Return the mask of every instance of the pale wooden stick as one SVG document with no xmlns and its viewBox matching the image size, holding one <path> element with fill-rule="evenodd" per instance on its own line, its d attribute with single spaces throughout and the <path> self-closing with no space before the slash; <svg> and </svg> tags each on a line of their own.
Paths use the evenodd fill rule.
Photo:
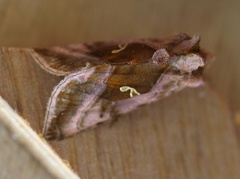
<svg viewBox="0 0 240 179">
<path fill-rule="evenodd" d="M 79 179 L 79 178 L 67 165 L 63 163 L 62 159 L 49 147 L 47 143 L 38 136 L 35 131 L 32 130 L 22 118 L 8 105 L 6 101 L 5 102 L 1 96 L 0 97 L 0 124 L 7 128 L 12 134 L 13 137 L 12 137 L 14 141 L 23 146 L 29 152 L 31 156 L 37 160 L 54 178 L 61 178 L 65 179 L 68 178 L 75 179 Z M 23 163 L 24 165 L 24 160 Z"/>
</svg>

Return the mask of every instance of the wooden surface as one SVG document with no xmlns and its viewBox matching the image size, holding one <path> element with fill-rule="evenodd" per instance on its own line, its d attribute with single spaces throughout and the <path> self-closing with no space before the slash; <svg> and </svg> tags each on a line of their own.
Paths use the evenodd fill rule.
<svg viewBox="0 0 240 179">
<path fill-rule="evenodd" d="M 201 46 L 210 51 L 216 56 L 216 60 L 206 74 L 207 86 L 196 89 L 187 89 L 158 102 L 140 108 L 126 116 L 122 117 L 112 125 L 107 123 L 96 128 L 88 130 L 72 138 L 59 142 L 51 142 L 52 146 L 63 159 L 68 160 L 74 171 L 84 178 L 235 178 L 239 178 L 240 156 L 239 150 L 240 138 L 240 64 L 238 54 L 238 48 L 240 25 L 239 21 L 240 11 L 240 3 L 236 1 L 189 1 L 153 1 L 126 1 L 64 1 L 54 2 L 37 0 L 33 2 L 29 0 L 16 1 L 0 0 L 0 46 L 11 47 L 45 47 L 53 45 L 61 45 L 69 43 L 140 37 L 161 37 L 179 32 L 185 32 L 192 34 L 199 33 L 202 37 Z M 0 95 L 20 114 L 24 117 L 37 132 L 41 131 L 47 101 L 53 88 L 61 78 L 50 75 L 43 71 L 33 60 L 26 49 L 3 48 L 0 52 Z"/>
</svg>

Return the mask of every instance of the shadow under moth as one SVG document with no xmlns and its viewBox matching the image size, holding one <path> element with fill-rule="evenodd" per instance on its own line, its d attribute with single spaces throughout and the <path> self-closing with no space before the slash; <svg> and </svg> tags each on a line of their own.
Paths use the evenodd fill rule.
<svg viewBox="0 0 240 179">
<path fill-rule="evenodd" d="M 73 135 L 78 132 L 102 122 L 112 119 L 119 115 L 125 114 L 144 104 L 151 103 L 167 96 L 186 87 L 197 87 L 203 83 L 202 78 L 203 71 L 208 64 L 210 59 L 208 53 L 199 48 L 200 36 L 198 35 L 191 37 L 185 34 L 180 34 L 162 39 L 137 39 L 75 44 L 63 47 L 58 46 L 45 49 L 33 49 L 32 53 L 34 58 L 41 67 L 52 74 L 65 77 L 54 89 L 48 102 L 45 120 L 43 130 L 43 136 L 48 140 L 59 140 Z"/>
</svg>

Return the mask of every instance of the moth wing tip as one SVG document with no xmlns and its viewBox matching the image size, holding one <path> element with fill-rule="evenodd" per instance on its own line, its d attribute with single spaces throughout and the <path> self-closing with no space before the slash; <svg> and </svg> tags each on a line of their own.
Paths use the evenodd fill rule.
<svg viewBox="0 0 240 179">
<path fill-rule="evenodd" d="M 43 132 L 43 136 L 46 140 L 51 141 L 56 140 L 60 140 L 64 138 L 62 134 L 61 133 L 59 128 L 55 126 L 55 127 L 53 126 L 47 129 L 44 129 Z"/>
</svg>

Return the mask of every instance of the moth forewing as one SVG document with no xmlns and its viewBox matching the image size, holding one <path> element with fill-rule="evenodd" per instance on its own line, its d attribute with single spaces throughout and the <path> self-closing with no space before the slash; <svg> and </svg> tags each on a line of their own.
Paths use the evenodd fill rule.
<svg viewBox="0 0 240 179">
<path fill-rule="evenodd" d="M 115 116 L 125 114 L 137 108 L 138 106 L 156 101 L 184 88 L 188 86 L 192 87 L 196 87 L 202 84 L 202 76 L 203 70 L 209 62 L 209 55 L 201 50 L 199 46 L 200 36 L 195 36 L 192 38 L 185 34 L 180 34 L 169 38 L 159 39 L 142 39 L 91 43 L 87 44 L 77 44 L 64 47 L 56 47 L 48 49 L 36 49 L 32 50 L 34 58 L 42 68 L 53 74 L 66 76 L 54 89 L 49 100 L 44 124 L 43 133 L 44 137 L 49 140 L 61 139 L 71 136 L 80 131 L 115 117 Z"/>
</svg>

